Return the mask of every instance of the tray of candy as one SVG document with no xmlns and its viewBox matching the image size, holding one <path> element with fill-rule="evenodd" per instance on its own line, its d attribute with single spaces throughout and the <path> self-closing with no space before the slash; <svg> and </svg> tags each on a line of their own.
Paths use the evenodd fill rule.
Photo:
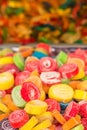
<svg viewBox="0 0 87 130">
<path fill-rule="evenodd" d="M 41 129 L 48 130 L 86 130 L 87 128 L 85 124 L 87 124 L 87 108 L 86 110 L 87 104 L 87 78 L 86 69 L 87 61 L 86 59 L 87 55 L 86 46 L 51 46 L 43 44 L 31 45 L 27 46 L 27 49 L 35 48 L 32 52 L 29 57 L 25 57 L 25 53 L 21 53 L 20 46 L 15 44 L 16 45 L 1 46 L 1 51 L 7 48 L 12 49 L 12 53 L 9 49 L 11 55 L 9 55 L 8 51 L 2 54 L 0 58 L 0 100 L 1 98 L 0 107 L 0 130 L 6 130 L 4 129 L 13 130 L 43 130 Z M 32 56 L 36 57 L 32 59 Z M 49 52 L 51 48 L 51 53 Z M 48 49 L 48 54 L 47 52 Z M 38 52 L 40 53 L 35 53 Z"/>
</svg>

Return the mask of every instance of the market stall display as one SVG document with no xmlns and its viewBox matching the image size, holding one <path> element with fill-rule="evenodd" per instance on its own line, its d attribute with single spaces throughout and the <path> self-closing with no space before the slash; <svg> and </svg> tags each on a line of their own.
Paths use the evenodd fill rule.
<svg viewBox="0 0 87 130">
<path fill-rule="evenodd" d="M 45 0 L 20 0 L 0 0 L 0 43 L 18 43 L 25 44 L 37 42 L 42 42 L 56 44 L 64 43 L 73 44 L 75 43 L 84 44 L 82 43 L 86 44 L 87 42 L 87 0 L 61 0 L 63 1 L 57 0 L 49 0 L 51 1 Z"/>
</svg>

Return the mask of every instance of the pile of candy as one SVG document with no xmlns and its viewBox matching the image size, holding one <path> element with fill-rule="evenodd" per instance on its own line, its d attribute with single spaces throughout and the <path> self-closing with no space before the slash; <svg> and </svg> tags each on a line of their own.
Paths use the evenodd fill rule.
<svg viewBox="0 0 87 130">
<path fill-rule="evenodd" d="M 87 41 L 87 0 L 41 0 L 0 0 L 0 43 L 6 42 L 11 43 L 15 42 L 18 43 L 24 44 L 36 42 L 41 42 L 58 44 L 59 43 L 67 43 L 69 44 L 78 43 L 80 44 L 85 43 L 86 45 Z"/>
<path fill-rule="evenodd" d="M 9 49 L 4 49 L 0 51 L 0 130 L 87 130 L 87 50 L 83 50 L 79 48 L 72 53 L 67 53 L 61 50 L 54 58 L 51 54 L 52 47 L 48 45 L 43 43 L 39 43 L 36 48 L 28 46 L 23 46 L 19 47 L 18 51 L 14 52 Z"/>
</svg>

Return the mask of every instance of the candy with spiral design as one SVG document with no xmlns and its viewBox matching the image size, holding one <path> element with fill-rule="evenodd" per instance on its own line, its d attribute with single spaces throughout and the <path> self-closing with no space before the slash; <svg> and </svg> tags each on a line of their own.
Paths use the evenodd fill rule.
<svg viewBox="0 0 87 130">
<path fill-rule="evenodd" d="M 40 72 L 43 72 L 54 71 L 58 69 L 58 67 L 57 63 L 53 58 L 49 57 L 45 57 L 40 59 L 38 68 Z"/>
<path fill-rule="evenodd" d="M 9 115 L 9 121 L 12 127 L 15 128 L 19 128 L 23 126 L 29 119 L 29 117 L 25 110 L 17 110 L 13 112 Z"/>
<path fill-rule="evenodd" d="M 14 128 L 10 125 L 8 118 L 4 119 L 0 122 L 0 130 L 19 130 Z"/>
</svg>

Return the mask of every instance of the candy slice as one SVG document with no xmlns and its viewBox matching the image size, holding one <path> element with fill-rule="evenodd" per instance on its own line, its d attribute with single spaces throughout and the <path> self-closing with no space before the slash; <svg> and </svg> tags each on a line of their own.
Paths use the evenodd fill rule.
<svg viewBox="0 0 87 130">
<path fill-rule="evenodd" d="M 0 90 L 6 90 L 12 88 L 14 84 L 14 79 L 13 75 L 9 72 L 2 72 L 4 73 L 0 73 Z"/>
<path fill-rule="evenodd" d="M 37 44 L 36 48 L 43 48 L 45 50 L 49 53 L 50 53 L 51 47 L 50 45 L 44 43 L 41 43 Z"/>
<path fill-rule="evenodd" d="M 53 84 L 60 83 L 61 81 L 61 76 L 59 72 L 53 71 L 49 71 L 51 72 L 42 72 L 40 76 L 41 79 L 44 84 L 52 85 Z"/>
<path fill-rule="evenodd" d="M 29 71 L 24 71 L 20 72 L 16 75 L 15 80 L 15 85 L 22 85 L 25 80 L 29 77 L 30 73 Z"/>
<path fill-rule="evenodd" d="M 65 125 L 66 120 L 65 119 L 61 113 L 55 109 L 53 112 L 53 115 L 58 122 L 63 125 L 64 123 Z"/>
<path fill-rule="evenodd" d="M 84 130 L 87 130 L 87 116 L 86 118 L 82 118 L 81 121 L 84 127 Z"/>
<path fill-rule="evenodd" d="M 81 124 L 77 126 L 70 130 L 84 130 L 84 126 Z"/>
<path fill-rule="evenodd" d="M 48 57 L 43 57 L 45 58 L 41 58 L 39 61 L 39 63 L 38 68 L 40 72 L 44 72 L 53 71 L 57 70 L 58 68 L 57 62 L 52 58 Z"/>
<path fill-rule="evenodd" d="M 21 97 L 21 92 L 20 94 L 21 90 L 22 87 L 21 86 L 17 86 L 15 87 L 14 87 L 11 94 L 14 104 L 19 107 L 24 107 L 26 103 L 24 99 Z"/>
<path fill-rule="evenodd" d="M 34 49 L 32 47 L 28 46 L 21 46 L 20 48 L 19 46 L 19 51 L 24 58 L 29 57 L 27 56 L 32 55 Z"/>
<path fill-rule="evenodd" d="M 55 99 L 51 99 L 49 98 L 44 101 L 48 104 L 48 109 L 47 110 L 51 112 L 56 109 L 56 110 L 60 111 L 60 105 Z"/>
<path fill-rule="evenodd" d="M 20 130 L 32 130 L 33 127 L 38 123 L 38 119 L 34 116 L 32 116 L 30 120 L 21 127 Z"/>
<path fill-rule="evenodd" d="M 1 101 L 0 104 L 0 111 L 4 112 L 5 113 L 9 113 L 10 111 L 6 105 L 4 105 Z"/>
<path fill-rule="evenodd" d="M 28 102 L 28 101 L 38 99 L 40 98 L 40 93 L 39 89 L 36 85 L 31 82 L 26 82 L 24 83 L 23 84 L 21 90 L 21 95 L 24 100 Z"/>
<path fill-rule="evenodd" d="M 65 52 L 61 51 L 60 52 L 56 57 L 56 60 L 59 66 L 61 66 L 61 65 L 65 64 L 68 58 L 68 56 Z"/>
<path fill-rule="evenodd" d="M 1 121 L 0 122 L 0 130 L 19 130 L 17 129 L 13 128 L 10 124 L 9 120 L 6 118 Z"/>
<path fill-rule="evenodd" d="M 60 74 L 61 73 L 63 78 L 71 78 L 76 75 L 79 71 L 78 66 L 75 64 L 73 63 L 70 63 L 62 65 L 59 69 Z"/>
<path fill-rule="evenodd" d="M 4 113 L 0 114 L 0 121 L 1 121 L 9 116 L 9 113 Z"/>
<path fill-rule="evenodd" d="M 78 103 L 80 104 L 80 107 L 79 112 L 82 117 L 85 118 L 87 117 L 87 101 L 86 101 L 82 103 Z M 81 100 L 81 102 L 82 102 L 82 101 Z"/>
<path fill-rule="evenodd" d="M 73 102 L 70 102 L 65 110 L 64 115 L 65 119 L 67 119 L 67 120 L 71 118 L 76 116 L 79 112 L 79 106 L 76 102 L 72 101 Z"/>
<path fill-rule="evenodd" d="M 8 64 L 13 64 L 13 58 L 11 57 L 2 57 L 4 58 L 0 58 L 0 66 L 2 66 Z"/>
<path fill-rule="evenodd" d="M 29 119 L 29 117 L 25 110 L 17 110 L 13 112 L 9 115 L 9 121 L 12 127 L 15 128 L 19 128 L 23 126 Z"/>
<path fill-rule="evenodd" d="M 14 103 L 12 99 L 10 94 L 6 94 L 2 99 L 2 102 L 6 105 L 7 105 L 8 108 L 12 111 L 18 110 L 19 109 Z"/>
<path fill-rule="evenodd" d="M 25 70 L 27 70 L 31 72 L 35 70 L 38 70 L 38 67 L 39 61 L 37 60 L 33 61 L 30 61 L 25 64 Z"/>
<path fill-rule="evenodd" d="M 33 100 L 31 101 L 30 101 L 26 104 L 25 109 L 26 112 L 33 115 L 39 115 L 45 112 L 46 112 L 48 106 L 46 105 L 48 104 L 43 101 L 39 100 Z"/>
<path fill-rule="evenodd" d="M 38 57 L 36 58 L 40 59 L 47 56 L 48 55 L 42 52 L 35 51 L 32 55 L 33 56 Z"/>
<path fill-rule="evenodd" d="M 57 101 L 66 103 L 71 101 L 73 97 L 74 93 L 73 89 L 68 85 L 66 84 L 55 84 L 57 85 L 52 85 L 49 89 L 48 96 L 49 94 L 49 98 L 52 98 L 57 100 Z"/>
<path fill-rule="evenodd" d="M 48 112 L 45 112 L 40 115 L 36 116 L 39 122 L 41 122 L 47 119 L 49 119 L 52 123 L 53 121 L 54 120 L 51 112 L 47 111 Z"/>
<path fill-rule="evenodd" d="M 69 130 L 78 125 L 81 123 L 80 117 L 81 116 L 77 115 L 76 116 L 69 119 L 62 127 L 63 130 Z"/>
<path fill-rule="evenodd" d="M 13 60 L 15 64 L 21 71 L 24 70 L 24 60 L 20 53 L 16 53 L 13 57 Z"/>
<path fill-rule="evenodd" d="M 39 124 L 35 126 L 32 130 L 38 130 L 45 129 L 51 126 L 51 123 L 49 119 L 47 119 L 45 120 Z"/>
<path fill-rule="evenodd" d="M 8 64 L 4 66 L 3 66 L 2 70 L 3 68 L 3 72 L 7 71 L 11 72 L 14 76 L 19 72 L 19 70 L 15 64 Z"/>
<path fill-rule="evenodd" d="M 79 82 L 79 84 L 77 85 L 77 89 L 78 89 L 82 90 L 87 91 L 87 80 L 86 80 Z"/>
<path fill-rule="evenodd" d="M 76 89 L 74 93 L 74 96 L 73 97 L 76 101 L 87 100 L 87 92 L 82 90 Z"/>
</svg>

